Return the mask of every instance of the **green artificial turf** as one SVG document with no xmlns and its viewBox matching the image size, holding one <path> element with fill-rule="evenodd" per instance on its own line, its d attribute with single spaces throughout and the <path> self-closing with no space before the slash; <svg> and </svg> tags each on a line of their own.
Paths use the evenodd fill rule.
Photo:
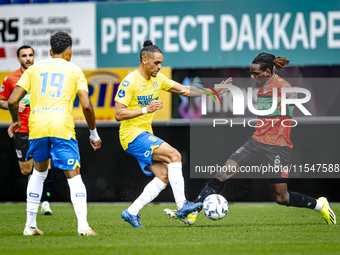
<svg viewBox="0 0 340 255">
<path fill-rule="evenodd" d="M 239 203 L 229 204 L 229 213 L 225 218 L 219 221 L 213 221 L 205 217 L 203 213 L 199 214 L 196 224 L 190 227 L 177 220 L 171 219 L 162 212 L 165 207 L 175 208 L 175 205 L 154 205 L 146 206 L 141 212 L 142 224 L 146 229 L 134 229 L 120 218 L 120 213 L 128 206 L 124 205 L 88 204 L 88 220 L 91 227 L 100 235 L 96 237 L 78 237 L 77 232 L 77 222 L 72 205 L 60 205 L 52 203 L 53 216 L 37 216 L 38 228 L 44 231 L 44 236 L 22 237 L 26 217 L 25 204 L 0 204 L 0 254 L 134 254 L 190 254 L 194 255 L 227 254 L 306 254 L 311 255 L 340 254 L 340 230 L 339 225 L 327 225 L 319 214 L 312 210 L 297 208 L 289 208 L 274 204 L 245 204 Z M 330 204 L 336 215 L 340 216 L 340 204 Z"/>
</svg>

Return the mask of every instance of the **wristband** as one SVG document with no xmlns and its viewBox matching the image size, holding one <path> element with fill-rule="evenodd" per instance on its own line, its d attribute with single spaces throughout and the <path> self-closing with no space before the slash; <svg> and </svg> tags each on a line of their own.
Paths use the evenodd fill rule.
<svg viewBox="0 0 340 255">
<path fill-rule="evenodd" d="M 143 107 L 145 108 L 142 108 L 142 112 L 143 114 L 147 114 L 148 112 L 147 111 L 147 107 Z"/>
<path fill-rule="evenodd" d="M 90 135 L 89 139 L 94 142 L 96 142 L 100 140 L 100 138 L 97 132 L 97 129 L 96 128 L 92 130 L 90 130 Z"/>
</svg>

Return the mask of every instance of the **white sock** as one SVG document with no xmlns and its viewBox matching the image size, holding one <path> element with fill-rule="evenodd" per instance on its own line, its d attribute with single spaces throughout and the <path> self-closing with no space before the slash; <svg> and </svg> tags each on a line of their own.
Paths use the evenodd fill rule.
<svg viewBox="0 0 340 255">
<path fill-rule="evenodd" d="M 314 209 L 315 210 L 318 212 L 321 212 L 323 208 L 323 203 L 321 201 L 317 200 L 316 201 L 316 205 Z"/>
<path fill-rule="evenodd" d="M 184 192 L 184 179 L 182 173 L 182 163 L 180 162 L 175 162 L 177 163 L 172 163 L 168 164 L 168 176 L 171 187 L 173 192 L 177 207 L 178 210 L 181 209 L 186 199 Z"/>
<path fill-rule="evenodd" d="M 158 195 L 167 185 L 158 178 L 156 176 L 153 180 L 146 185 L 142 193 L 133 203 L 128 209 L 128 212 L 133 215 L 137 215 L 140 210 L 147 204 L 154 200 Z"/>
<path fill-rule="evenodd" d="M 78 175 L 72 178 L 68 179 L 67 179 L 70 190 L 70 195 L 74 210 L 78 220 L 78 227 L 81 226 L 87 227 L 88 226 L 87 217 L 87 197 L 86 188 L 84 184 L 80 175 Z"/>
<path fill-rule="evenodd" d="M 42 194 L 43 188 L 43 184 L 47 176 L 48 172 L 48 171 L 43 172 L 39 172 L 34 168 L 33 167 L 32 175 L 28 182 L 27 189 L 27 219 L 26 224 L 27 224 L 32 227 L 36 227 L 36 218 Z"/>
</svg>

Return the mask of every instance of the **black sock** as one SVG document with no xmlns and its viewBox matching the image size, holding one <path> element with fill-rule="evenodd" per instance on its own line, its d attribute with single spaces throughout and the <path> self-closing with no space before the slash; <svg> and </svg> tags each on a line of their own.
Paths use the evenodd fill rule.
<svg viewBox="0 0 340 255">
<path fill-rule="evenodd" d="M 309 197 L 299 193 L 293 192 L 288 192 L 290 196 L 290 201 L 287 205 L 287 206 L 302 207 L 313 209 L 315 208 L 316 204 L 316 199 Z"/>
<path fill-rule="evenodd" d="M 48 172 L 48 174 L 44 182 L 42 196 L 41 202 L 47 201 L 51 200 L 50 199 L 51 193 L 50 195 L 52 188 L 52 181 L 53 177 L 52 179 L 51 169 L 49 169 Z"/>
<path fill-rule="evenodd" d="M 224 182 L 219 181 L 217 178 L 214 178 L 206 185 L 200 193 L 199 195 L 194 202 L 196 203 L 199 202 L 203 202 L 207 196 L 211 195 L 212 194 L 218 194 L 222 191 L 224 186 Z"/>
</svg>

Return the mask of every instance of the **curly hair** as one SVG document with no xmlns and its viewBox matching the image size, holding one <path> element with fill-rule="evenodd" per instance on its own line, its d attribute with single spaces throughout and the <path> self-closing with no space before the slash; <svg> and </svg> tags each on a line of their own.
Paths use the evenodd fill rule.
<svg viewBox="0 0 340 255">
<path fill-rule="evenodd" d="M 288 60 L 284 57 L 276 57 L 272 54 L 265 53 L 261 53 L 256 57 L 255 57 L 252 63 L 255 64 L 260 64 L 260 69 L 263 70 L 269 69 L 272 73 L 273 71 L 273 70 L 274 65 L 276 69 L 282 71 L 282 68 L 287 65 L 290 65 L 290 61 Z"/>
<path fill-rule="evenodd" d="M 67 33 L 63 32 L 58 32 L 51 36 L 50 41 L 52 52 L 55 54 L 59 54 L 65 51 L 67 48 L 72 46 L 72 38 Z"/>
<path fill-rule="evenodd" d="M 144 40 L 143 47 L 140 52 L 140 62 L 142 62 L 142 58 L 146 56 L 150 56 L 152 54 L 156 52 L 163 54 L 161 50 L 160 50 L 158 46 L 154 45 L 152 41 L 149 39 L 145 41 Z"/>
</svg>

